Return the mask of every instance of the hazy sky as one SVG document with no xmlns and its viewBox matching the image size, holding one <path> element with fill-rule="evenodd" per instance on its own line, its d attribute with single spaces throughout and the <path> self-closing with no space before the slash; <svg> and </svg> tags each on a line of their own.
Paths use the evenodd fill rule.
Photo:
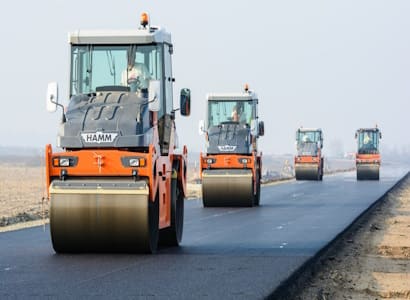
<svg viewBox="0 0 410 300">
<path fill-rule="evenodd" d="M 0 146 L 30 146 L 41 147 L 47 143 L 55 144 L 60 113 L 50 114 L 45 111 L 45 98 L 47 82 L 58 81 L 60 90 L 60 101 L 67 101 L 69 58 L 67 32 L 79 29 L 126 29 L 138 27 L 140 12 L 147 11 L 150 15 L 152 24 L 164 27 L 171 32 L 174 45 L 173 69 L 175 78 L 174 99 L 178 100 L 179 88 L 188 87 L 192 90 L 192 113 L 189 118 L 177 117 L 177 127 L 181 145 L 186 143 L 191 151 L 200 151 L 204 139 L 198 135 L 198 121 L 205 118 L 205 95 L 209 92 L 238 92 L 246 82 L 258 93 L 260 101 L 260 118 L 265 121 L 265 136 L 260 139 L 260 149 L 265 153 L 294 153 L 294 132 L 299 126 L 323 128 L 325 137 L 325 148 L 342 141 L 346 150 L 354 149 L 354 130 L 360 127 L 371 127 L 377 123 L 383 132 L 383 144 L 401 147 L 410 145 L 406 138 L 410 109 L 410 1 L 385 0 L 301 1 L 208 1 L 64 0 L 46 0 L 34 1 L 9 1 L 2 7 L 0 22 L 2 107 L 0 111 Z"/>
</svg>

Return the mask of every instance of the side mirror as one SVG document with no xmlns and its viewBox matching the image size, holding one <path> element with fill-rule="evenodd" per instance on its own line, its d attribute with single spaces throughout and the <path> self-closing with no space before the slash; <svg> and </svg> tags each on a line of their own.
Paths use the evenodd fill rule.
<svg viewBox="0 0 410 300">
<path fill-rule="evenodd" d="M 258 125 L 257 120 L 253 119 L 251 121 L 250 129 L 251 135 L 256 136 L 258 135 Z"/>
<path fill-rule="evenodd" d="M 151 80 L 149 81 L 148 94 L 148 98 L 149 102 L 148 106 L 149 110 L 153 112 L 157 112 L 160 110 L 161 106 L 161 88 L 160 81 L 158 80 Z"/>
<path fill-rule="evenodd" d="M 379 138 L 382 139 L 382 134 L 383 133 L 379 132 Z"/>
<path fill-rule="evenodd" d="M 357 131 L 355 134 L 355 139 L 359 138 L 358 137 Z"/>
<path fill-rule="evenodd" d="M 190 111 L 191 95 L 190 89 L 186 88 L 182 88 L 180 94 L 180 107 L 181 115 L 185 116 L 189 116 L 190 115 Z"/>
<path fill-rule="evenodd" d="M 58 100 L 58 86 L 57 82 L 50 82 L 48 85 L 47 91 L 46 108 L 48 112 L 55 112 L 57 108 Z"/>
<path fill-rule="evenodd" d="M 259 136 L 264 136 L 264 123 L 265 122 L 261 121 L 259 123 Z"/>
<path fill-rule="evenodd" d="M 199 135 L 203 135 L 205 132 L 205 124 L 204 120 L 200 120 L 199 123 L 198 129 Z"/>
</svg>

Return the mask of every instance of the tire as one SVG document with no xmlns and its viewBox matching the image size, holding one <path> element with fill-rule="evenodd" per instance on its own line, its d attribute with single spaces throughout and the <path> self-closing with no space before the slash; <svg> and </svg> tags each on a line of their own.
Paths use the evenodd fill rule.
<svg viewBox="0 0 410 300">
<path fill-rule="evenodd" d="M 256 175 L 256 194 L 254 198 L 254 206 L 259 206 L 260 204 L 260 189 L 261 191 L 260 182 L 260 177 L 259 170 L 257 170 Z"/>
<path fill-rule="evenodd" d="M 171 180 L 171 223 L 170 227 L 160 230 L 160 246 L 177 246 L 181 243 L 183 233 L 184 213 L 184 201 L 183 192 L 179 186 L 177 177 Z M 177 168 L 173 170 L 178 171 L 178 165 Z"/>
<path fill-rule="evenodd" d="M 159 191 L 157 191 L 157 195 L 155 199 L 155 202 L 148 200 L 149 202 L 149 235 L 149 247 L 146 252 L 149 253 L 156 253 L 158 245 L 159 237 Z"/>
<path fill-rule="evenodd" d="M 323 160 L 321 160 L 320 175 L 319 180 L 322 181 L 323 179 L 324 165 Z"/>
</svg>

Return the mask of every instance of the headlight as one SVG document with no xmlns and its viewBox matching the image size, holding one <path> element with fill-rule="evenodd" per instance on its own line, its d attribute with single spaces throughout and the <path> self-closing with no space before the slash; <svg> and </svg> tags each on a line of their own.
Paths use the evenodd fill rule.
<svg viewBox="0 0 410 300">
<path fill-rule="evenodd" d="M 78 161 L 78 158 L 76 157 L 69 157 L 66 156 L 62 157 L 54 157 L 52 161 L 54 167 L 72 167 L 76 165 Z"/>
<path fill-rule="evenodd" d="M 205 164 L 211 164 L 215 163 L 216 160 L 212 158 L 204 158 L 203 161 Z"/>
<path fill-rule="evenodd" d="M 123 157 L 122 156 L 121 161 L 124 167 L 144 167 L 146 166 L 146 162 L 145 158 L 141 157 Z"/>
<path fill-rule="evenodd" d="M 129 165 L 133 167 L 138 167 L 140 165 L 139 160 L 138 158 L 133 158 L 129 159 Z"/>
<path fill-rule="evenodd" d="M 69 158 L 60 158 L 59 163 L 60 166 L 63 167 L 68 167 L 70 164 Z"/>
<path fill-rule="evenodd" d="M 239 163 L 244 164 L 250 163 L 250 159 L 246 158 L 239 158 L 238 161 L 239 159 Z"/>
</svg>

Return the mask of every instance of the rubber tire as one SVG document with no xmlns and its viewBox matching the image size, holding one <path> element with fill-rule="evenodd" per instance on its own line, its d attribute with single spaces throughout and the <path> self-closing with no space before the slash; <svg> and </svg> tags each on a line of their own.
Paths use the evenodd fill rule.
<svg viewBox="0 0 410 300">
<path fill-rule="evenodd" d="M 161 246 L 179 246 L 182 239 L 183 232 L 184 214 L 184 201 L 183 192 L 179 186 L 177 179 L 172 179 L 171 182 L 171 226 L 167 228 L 160 230 L 160 237 L 159 242 Z"/>
<path fill-rule="evenodd" d="M 256 176 L 256 195 L 254 197 L 254 206 L 259 206 L 260 204 L 260 194 L 261 190 L 260 183 L 260 175 L 258 170 L 257 169 Z"/>
<path fill-rule="evenodd" d="M 320 172 L 319 181 L 323 181 L 323 179 L 324 165 L 323 160 L 321 160 L 321 165 Z"/>
<path fill-rule="evenodd" d="M 149 203 L 149 226 L 150 230 L 149 235 L 149 248 L 144 252 L 151 254 L 156 253 L 158 245 L 159 237 L 159 189 L 156 196 L 155 201 L 155 203 L 148 199 Z"/>
</svg>

